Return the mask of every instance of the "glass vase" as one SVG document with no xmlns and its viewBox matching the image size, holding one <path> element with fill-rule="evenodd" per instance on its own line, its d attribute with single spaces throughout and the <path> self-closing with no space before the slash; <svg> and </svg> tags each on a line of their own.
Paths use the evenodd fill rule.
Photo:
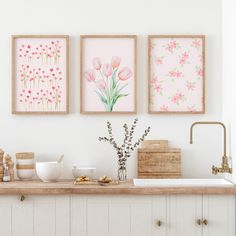
<svg viewBox="0 0 236 236">
<path fill-rule="evenodd" d="M 126 161 L 123 161 L 121 164 L 118 160 L 118 180 L 121 181 L 126 181 L 127 179 L 127 172 L 126 165 Z"/>
</svg>

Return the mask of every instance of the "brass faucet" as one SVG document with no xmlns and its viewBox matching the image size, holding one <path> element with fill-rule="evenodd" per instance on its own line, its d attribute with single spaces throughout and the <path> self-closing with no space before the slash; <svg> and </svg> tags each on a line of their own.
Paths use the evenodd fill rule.
<svg viewBox="0 0 236 236">
<path fill-rule="evenodd" d="M 220 125 L 224 130 L 224 153 L 222 159 L 221 167 L 217 167 L 213 165 L 212 168 L 212 174 L 216 175 L 218 173 L 232 173 L 232 168 L 230 168 L 228 162 L 228 158 L 226 154 L 226 128 L 224 124 L 220 122 L 195 122 L 191 125 L 190 132 L 190 144 L 194 143 L 193 142 L 193 128 L 195 125 L 202 124 L 209 124 Z"/>
</svg>

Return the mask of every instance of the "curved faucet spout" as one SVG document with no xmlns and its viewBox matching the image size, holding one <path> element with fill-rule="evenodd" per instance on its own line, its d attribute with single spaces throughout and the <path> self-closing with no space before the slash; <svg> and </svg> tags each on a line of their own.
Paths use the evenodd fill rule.
<svg viewBox="0 0 236 236">
<path fill-rule="evenodd" d="M 232 173 L 232 169 L 230 168 L 229 168 L 227 155 L 226 154 L 226 143 L 227 145 L 226 138 L 226 129 L 225 125 L 221 122 L 217 122 L 217 121 L 215 122 L 195 122 L 191 125 L 190 132 L 190 144 L 194 143 L 193 142 L 193 129 L 195 125 L 207 124 L 220 125 L 222 128 L 223 126 L 224 134 L 224 141 L 223 145 L 224 155 L 223 153 L 221 168 L 218 168 L 214 166 L 212 168 L 212 173 L 215 174 L 219 173 L 220 172 Z"/>
<path fill-rule="evenodd" d="M 226 129 L 225 125 L 221 122 L 217 122 L 217 121 L 215 122 L 195 122 L 191 125 L 190 132 L 190 144 L 193 144 L 193 129 L 195 125 L 204 124 L 208 124 L 219 125 L 223 127 L 224 131 L 224 141 L 223 146 L 224 144 L 223 148 L 224 152 L 224 156 L 226 156 L 226 142 L 227 144 L 226 139 Z"/>
</svg>

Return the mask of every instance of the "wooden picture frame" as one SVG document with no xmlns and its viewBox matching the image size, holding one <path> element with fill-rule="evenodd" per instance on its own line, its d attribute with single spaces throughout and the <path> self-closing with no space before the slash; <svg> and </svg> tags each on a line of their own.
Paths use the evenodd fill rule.
<svg viewBox="0 0 236 236">
<path fill-rule="evenodd" d="M 153 114 L 205 114 L 205 35 L 149 35 L 148 38 L 148 113 Z M 177 105 L 181 99 L 183 106 Z M 168 103 L 169 99 L 172 103 Z M 184 92 L 181 92 L 181 88 Z"/>
<path fill-rule="evenodd" d="M 13 35 L 12 38 L 12 114 L 69 114 L 69 35 Z"/>
<path fill-rule="evenodd" d="M 80 114 L 137 114 L 137 88 L 136 90 L 137 82 L 136 76 L 137 60 L 137 35 L 81 35 L 80 38 Z M 121 89 L 120 95 L 115 93 L 116 96 L 120 96 L 118 100 L 114 95 L 113 85 Z M 110 88 L 110 95 L 104 90 L 108 89 L 108 85 Z M 102 83 L 99 88 L 97 82 Z M 112 78 L 116 82 L 110 82 Z M 88 100 L 88 96 L 92 101 Z M 125 100 L 126 97 L 130 98 Z"/>
</svg>

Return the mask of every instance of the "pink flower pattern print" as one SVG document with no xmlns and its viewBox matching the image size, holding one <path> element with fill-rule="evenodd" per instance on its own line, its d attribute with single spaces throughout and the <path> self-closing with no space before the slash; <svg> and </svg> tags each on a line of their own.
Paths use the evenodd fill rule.
<svg viewBox="0 0 236 236">
<path fill-rule="evenodd" d="M 166 38 L 157 37 L 151 39 L 150 63 L 152 75 L 150 79 L 150 110 L 154 112 L 161 112 L 165 113 L 172 112 L 203 112 L 203 81 L 204 77 L 203 52 L 203 40 L 201 37 L 171 38 L 166 37 Z"/>
<path fill-rule="evenodd" d="M 189 56 L 190 52 L 186 52 L 182 53 L 179 57 L 179 63 L 182 67 L 183 66 L 186 64 L 190 64 L 189 60 Z"/>
<path fill-rule="evenodd" d="M 185 95 L 181 92 L 177 91 L 179 92 L 177 92 L 171 97 L 170 98 L 171 102 L 177 105 L 181 105 L 179 104 L 187 99 L 186 98 Z"/>
<path fill-rule="evenodd" d="M 165 48 L 166 52 L 167 51 L 171 53 L 177 52 L 175 51 L 181 48 L 180 47 L 179 43 L 175 40 L 171 40 L 170 42 L 162 46 Z"/>
<path fill-rule="evenodd" d="M 196 82 L 193 82 L 187 81 L 186 84 L 187 89 L 190 91 L 194 91 L 196 88 Z"/>
<path fill-rule="evenodd" d="M 168 72 L 167 76 L 172 79 L 173 82 L 175 80 L 173 79 L 178 79 L 184 77 L 184 76 L 183 72 L 182 72 L 176 68 L 172 69 L 172 70 Z"/>
<path fill-rule="evenodd" d="M 168 112 L 169 110 L 168 106 L 164 105 L 163 104 L 160 108 L 160 111 L 164 112 Z"/>
<path fill-rule="evenodd" d="M 25 38 L 23 39 L 17 39 L 16 44 L 16 56 L 17 64 L 16 69 L 17 105 L 17 111 L 38 112 L 58 112 L 67 110 L 66 109 L 66 46 L 65 39 L 53 39 L 47 38 L 43 39 Z"/>
<path fill-rule="evenodd" d="M 162 85 L 162 81 L 161 81 L 156 77 L 158 76 L 153 75 L 152 82 L 151 81 L 154 90 L 156 93 L 162 95 L 162 91 L 163 89 Z"/>
</svg>

